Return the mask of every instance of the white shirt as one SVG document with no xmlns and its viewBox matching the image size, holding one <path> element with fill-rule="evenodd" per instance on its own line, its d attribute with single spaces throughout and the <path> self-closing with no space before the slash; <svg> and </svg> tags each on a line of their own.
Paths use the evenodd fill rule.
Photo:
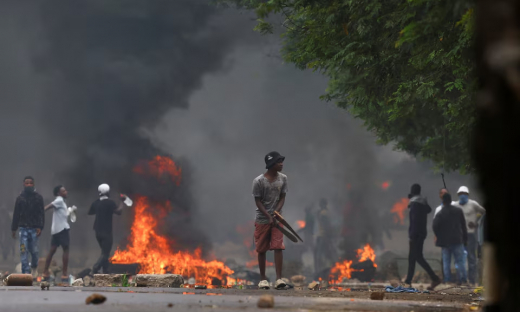
<svg viewBox="0 0 520 312">
<path fill-rule="evenodd" d="M 441 205 L 437 207 L 434 213 L 434 219 L 435 217 L 441 210 L 443 206 Z M 457 202 L 453 201 L 452 202 L 451 204 L 454 206 L 456 206 Z"/>
<path fill-rule="evenodd" d="M 464 204 L 466 205 L 461 205 L 457 202 L 453 205 L 460 208 L 463 210 L 466 221 L 468 234 L 469 233 L 474 233 L 477 227 L 478 223 L 477 224 L 478 218 L 477 214 L 484 215 L 486 211 L 478 202 L 477 202 L 473 200 L 469 199 L 468 203 Z M 470 222 L 474 224 L 474 228 L 470 228 L 469 225 Z"/>
<path fill-rule="evenodd" d="M 55 200 L 52 203 L 54 210 L 52 222 L 51 233 L 52 235 L 57 234 L 62 231 L 70 228 L 67 220 L 68 214 L 68 210 L 66 204 L 62 196 L 57 196 Z"/>
</svg>

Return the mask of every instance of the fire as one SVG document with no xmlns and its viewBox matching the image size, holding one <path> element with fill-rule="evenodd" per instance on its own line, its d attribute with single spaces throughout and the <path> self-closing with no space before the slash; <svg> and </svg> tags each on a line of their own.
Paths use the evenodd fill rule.
<svg viewBox="0 0 520 312">
<path fill-rule="evenodd" d="M 374 267 L 377 267 L 377 263 L 376 265 L 375 260 L 376 256 L 374 251 L 369 244 L 367 244 L 362 248 L 364 249 L 358 249 L 357 251 L 357 255 L 360 263 L 361 262 L 369 260 L 370 260 L 374 263 Z"/>
<path fill-rule="evenodd" d="M 181 182 L 182 170 L 175 163 L 171 158 L 164 156 L 160 156 L 158 155 L 151 160 L 145 163 L 140 164 L 134 167 L 133 171 L 138 174 L 151 176 L 161 180 L 167 175 L 168 175 L 172 182 L 179 186 Z"/>
<path fill-rule="evenodd" d="M 305 228 L 306 224 L 307 223 L 303 220 L 297 220 L 296 222 L 299 228 L 302 229 L 300 228 Z"/>
<path fill-rule="evenodd" d="M 114 263 L 140 263 L 140 274 L 163 274 L 168 273 L 179 274 L 186 278 L 194 277 L 198 283 L 210 284 L 214 278 L 223 281 L 226 276 L 235 273 L 223 263 L 217 260 L 209 261 L 202 260 L 200 247 L 193 252 L 179 250 L 174 252 L 173 247 L 176 243 L 161 235 L 157 231 L 160 220 L 164 219 L 172 209 L 171 202 L 157 203 L 143 196 L 136 196 L 134 202 L 134 218 L 128 244 L 125 251 L 118 249 L 110 260 Z M 145 167 L 141 166 L 134 167 L 134 172 L 153 175 L 161 178 L 167 172 L 176 183 L 180 183 L 180 170 L 171 159 L 158 156 L 148 163 L 147 172 Z"/>
<path fill-rule="evenodd" d="M 394 223 L 399 223 L 404 226 L 404 220 L 405 216 L 404 214 L 408 206 L 408 204 L 409 200 L 406 198 L 402 198 L 402 199 L 394 204 L 391 210 L 391 213 L 394 213 Z"/>
<path fill-rule="evenodd" d="M 337 262 L 333 268 L 331 269 L 329 277 L 332 283 L 336 284 L 340 283 L 345 279 L 351 279 L 353 272 L 360 272 L 365 271 L 362 269 L 358 270 L 351 268 L 353 261 L 351 260 L 345 260 L 342 262 Z M 362 262 L 364 261 L 371 260 L 374 267 L 378 267 L 375 261 L 376 256 L 374 251 L 370 245 L 366 244 L 362 249 L 358 249 L 357 254 L 358 262 Z"/>
<path fill-rule="evenodd" d="M 381 186 L 383 190 L 387 190 L 390 186 L 390 181 L 386 181 L 382 183 Z"/>
<path fill-rule="evenodd" d="M 330 273 L 332 279 L 332 276 L 338 276 L 338 280 L 333 280 L 334 283 L 341 283 L 344 278 L 351 279 L 351 275 L 354 270 L 355 272 L 355 270 L 351 268 L 351 266 L 353 262 L 352 260 L 344 260 L 346 261 L 336 263 L 334 267 L 332 268 Z"/>
</svg>

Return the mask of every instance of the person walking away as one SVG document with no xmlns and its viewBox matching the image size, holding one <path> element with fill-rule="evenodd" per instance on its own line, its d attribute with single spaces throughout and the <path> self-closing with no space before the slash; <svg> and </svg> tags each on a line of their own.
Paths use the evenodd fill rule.
<svg viewBox="0 0 520 312">
<path fill-rule="evenodd" d="M 274 226 L 276 222 L 273 217 L 274 211 L 281 212 L 285 202 L 286 194 L 288 190 L 287 181 L 287 176 L 281 173 L 285 157 L 281 155 L 277 152 L 273 151 L 266 155 L 264 159 L 267 171 L 254 179 L 253 184 L 252 191 L 257 209 L 256 210 L 254 240 L 258 257 L 259 269 L 261 277 L 258 287 L 261 289 L 269 289 L 269 283 L 265 275 L 266 261 L 266 252 L 270 250 L 274 250 L 274 254 L 276 274 L 275 288 L 280 289 L 285 288 L 286 284 L 282 279 L 283 251 L 285 248 L 283 241 L 283 234 L 279 229 Z"/>
<path fill-rule="evenodd" d="M 480 217 L 484 215 L 486 211 L 479 203 L 473 200 L 469 199 L 469 189 L 465 186 L 461 186 L 458 191 L 459 201 L 456 205 L 462 209 L 467 223 L 468 241 L 466 248 L 468 263 L 468 277 L 470 285 L 475 285 L 477 280 L 477 259 L 476 255 L 478 246 L 476 229 L 477 229 Z"/>
<path fill-rule="evenodd" d="M 418 184 L 414 184 L 411 188 L 409 206 L 408 204 L 410 221 L 409 232 L 409 260 L 408 273 L 404 283 L 410 288 L 415 272 L 415 262 L 419 263 L 431 278 L 432 282 L 429 288 L 427 289 L 432 290 L 441 283 L 440 279 L 433 271 L 428 263 L 424 258 L 423 253 L 423 245 L 427 235 L 427 216 L 432 210 L 428 204 L 426 198 L 421 196 L 421 186 Z"/>
<path fill-rule="evenodd" d="M 314 248 L 314 234 L 315 218 L 314 214 L 313 207 L 314 206 L 310 205 L 305 208 L 305 227 L 301 230 L 303 231 L 305 244 L 307 248 L 313 250 Z"/>
<path fill-rule="evenodd" d="M 33 177 L 28 176 L 23 179 L 24 190 L 16 199 L 11 227 L 12 233 L 12 237 L 16 238 L 17 229 L 19 234 L 20 250 L 20 255 L 23 274 L 32 274 L 35 279 L 38 275 L 37 269 L 38 263 L 38 239 L 44 227 L 45 219 L 43 197 L 35 191 L 35 182 Z M 31 256 L 31 262 L 29 262 L 29 253 Z"/>
<path fill-rule="evenodd" d="M 109 198 L 110 187 L 106 184 L 101 184 L 98 188 L 100 198 L 93 202 L 89 210 L 88 215 L 95 215 L 94 229 L 97 241 L 101 249 L 101 255 L 93 267 L 91 274 L 97 274 L 102 269 L 104 274 L 108 274 L 109 259 L 113 243 L 113 233 L 112 226 L 114 214 L 121 215 L 124 206 L 123 201 L 127 198 L 124 196 L 121 197 L 121 201 L 118 206 L 113 200 Z"/>
<path fill-rule="evenodd" d="M 466 225 L 466 221 L 462 209 L 452 205 L 452 199 L 450 193 L 443 194 L 443 208 L 434 219 L 433 226 L 433 230 L 437 238 L 435 245 L 442 248 L 444 283 L 452 282 L 451 277 L 451 260 L 453 255 L 457 272 L 459 285 L 467 283 L 467 276 L 464 263 L 465 255 L 465 246 L 468 240 L 468 235 Z"/>
<path fill-rule="evenodd" d="M 320 209 L 318 213 L 318 235 L 316 241 L 316 245 L 314 257 L 315 261 L 315 274 L 320 274 L 323 269 L 331 267 L 337 259 L 337 252 L 332 240 L 332 229 L 329 214 L 328 203 L 326 199 L 322 198 L 319 203 Z"/>
<path fill-rule="evenodd" d="M 61 246 L 63 250 L 63 254 L 62 258 L 63 264 L 61 281 L 66 281 L 68 277 L 69 243 L 70 239 L 69 235 L 70 227 L 67 220 L 68 214 L 68 209 L 65 200 L 67 197 L 68 193 L 63 185 L 59 185 L 54 188 L 53 193 L 55 200 L 51 203 L 44 207 L 45 211 L 49 209 L 54 209 L 51 230 L 51 249 L 46 259 L 44 271 L 44 280 L 48 280 L 50 276 L 49 268 L 53 257 L 59 246 Z"/>
</svg>

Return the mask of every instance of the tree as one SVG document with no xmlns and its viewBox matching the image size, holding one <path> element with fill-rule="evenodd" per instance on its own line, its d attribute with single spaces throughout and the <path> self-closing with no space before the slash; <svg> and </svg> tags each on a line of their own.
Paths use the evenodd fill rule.
<svg viewBox="0 0 520 312">
<path fill-rule="evenodd" d="M 333 102 L 364 121 L 365 126 L 376 135 L 380 144 L 395 143 L 395 148 L 420 157 L 433 160 L 437 167 L 468 173 L 474 171 L 470 161 L 470 130 L 475 122 L 476 111 L 473 103 L 477 85 L 474 56 L 474 22 L 473 3 L 468 0 L 252 0 L 227 0 L 240 6 L 255 10 L 258 17 L 257 30 L 264 34 L 274 32 L 274 24 L 265 21 L 270 14 L 280 14 L 283 18 L 283 43 L 282 54 L 285 61 L 295 64 L 298 68 L 318 71 L 329 77 L 329 85 L 322 99 Z"/>
</svg>

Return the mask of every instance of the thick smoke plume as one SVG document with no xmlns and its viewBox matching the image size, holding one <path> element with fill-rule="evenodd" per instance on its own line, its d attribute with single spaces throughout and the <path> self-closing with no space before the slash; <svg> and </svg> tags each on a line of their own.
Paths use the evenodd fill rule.
<svg viewBox="0 0 520 312">
<path fill-rule="evenodd" d="M 1 1 L 0 6 L 0 37 L 3 43 L 0 58 L 1 143 L 6 151 L 1 158 L 3 174 L 10 191 L 4 193 L 5 205 L 9 210 L 21 184 L 22 177 L 28 173 L 36 176 L 38 189 L 47 200 L 51 199 L 50 189 L 57 183 L 66 185 L 70 191 L 70 200 L 82 206 L 77 227 L 85 229 L 91 224 L 85 213 L 90 203 L 97 197 L 96 188 L 101 182 L 109 183 L 116 192 L 148 195 L 160 200 L 170 199 L 181 217 L 170 227 L 182 231 L 189 228 L 190 235 L 178 236 L 181 245 L 193 247 L 205 244 L 204 236 L 190 226 L 190 211 L 193 205 L 190 190 L 190 164 L 185 160 L 176 159 L 183 169 L 183 183 L 174 190 L 162 188 L 158 183 L 145 183 L 132 172 L 132 168 L 141 161 L 165 152 L 155 148 L 143 134 L 147 128 L 152 128 L 171 107 L 187 108 L 189 95 L 200 87 L 203 74 L 222 69 L 223 61 L 239 32 L 246 28 L 237 27 L 230 16 L 222 15 L 205 0 L 94 0 L 84 1 L 50 0 L 46 1 Z M 78 228 L 72 235 L 81 240 Z M 120 233 L 119 238 L 125 237 L 128 233 Z"/>
</svg>

